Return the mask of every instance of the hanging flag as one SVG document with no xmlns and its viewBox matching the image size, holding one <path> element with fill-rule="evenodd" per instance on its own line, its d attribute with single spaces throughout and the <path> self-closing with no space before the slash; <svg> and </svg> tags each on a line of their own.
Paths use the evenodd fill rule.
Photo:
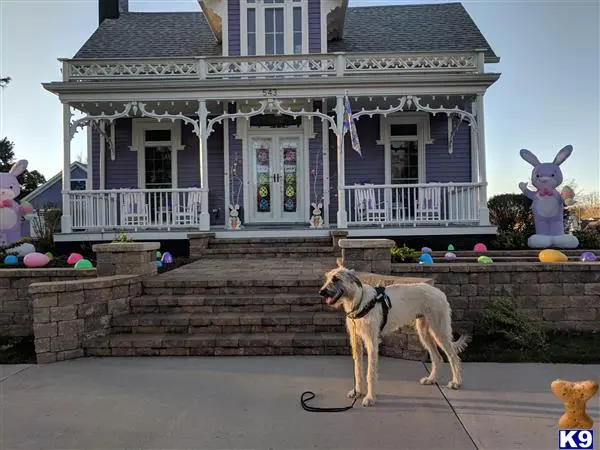
<svg viewBox="0 0 600 450">
<path fill-rule="evenodd" d="M 349 98 L 346 94 L 345 99 L 344 124 L 344 131 L 343 133 L 345 137 L 346 132 L 350 131 L 352 147 L 362 158 L 361 148 L 356 128 L 354 121 L 350 104 Z"/>
</svg>

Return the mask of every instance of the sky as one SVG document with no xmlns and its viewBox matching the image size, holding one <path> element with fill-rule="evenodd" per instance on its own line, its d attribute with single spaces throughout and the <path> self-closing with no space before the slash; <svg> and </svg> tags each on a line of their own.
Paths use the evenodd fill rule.
<svg viewBox="0 0 600 450">
<path fill-rule="evenodd" d="M 575 181 L 579 192 L 600 191 L 600 0 L 482 0 L 474 1 L 464 0 L 463 4 L 501 60 L 498 64 L 486 64 L 486 71 L 501 73 L 501 77 L 485 94 L 485 125 L 488 195 L 518 191 L 518 183 L 529 179 L 531 166 L 519 157 L 519 150 L 524 147 L 534 152 L 541 161 L 551 161 L 558 150 L 570 143 L 574 148 L 573 155 L 561 166 L 565 179 Z M 0 0 L 0 77 L 10 76 L 12 80 L 8 87 L 0 90 L 0 138 L 7 137 L 14 142 L 17 157 L 27 159 L 31 169 L 36 169 L 49 178 L 62 169 L 61 107 L 57 97 L 42 88 L 41 83 L 61 79 L 57 58 L 71 58 L 98 26 L 98 0 Z M 130 11 L 199 11 L 197 0 L 129 0 Z M 433 0 L 350 0 L 350 6 L 391 4 L 440 3 Z M 72 157 L 86 156 L 86 133 L 79 131 L 72 143 Z"/>
</svg>

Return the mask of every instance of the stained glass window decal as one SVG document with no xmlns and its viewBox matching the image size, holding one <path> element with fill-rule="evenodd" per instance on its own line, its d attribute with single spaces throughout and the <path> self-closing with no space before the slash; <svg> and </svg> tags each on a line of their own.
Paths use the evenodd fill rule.
<svg viewBox="0 0 600 450">
<path fill-rule="evenodd" d="M 286 213 L 292 213 L 297 211 L 297 144 L 292 140 L 282 142 L 283 168 L 283 211 Z"/>
<path fill-rule="evenodd" d="M 271 169 L 270 164 L 270 146 L 268 140 L 261 139 L 254 141 L 256 180 L 256 211 L 260 213 L 267 213 L 271 212 L 271 200 L 270 173 Z"/>
</svg>

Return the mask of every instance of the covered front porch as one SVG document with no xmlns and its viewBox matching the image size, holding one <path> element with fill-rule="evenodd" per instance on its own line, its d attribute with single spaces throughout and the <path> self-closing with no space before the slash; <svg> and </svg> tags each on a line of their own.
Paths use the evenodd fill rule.
<svg viewBox="0 0 600 450">
<path fill-rule="evenodd" d="M 121 231 L 141 239 L 178 239 L 193 231 L 215 231 L 224 237 L 272 235 L 291 236 L 326 234 L 331 229 L 346 229 L 355 236 L 430 234 L 493 234 L 488 218 L 482 128 L 477 122 L 478 95 L 418 96 L 349 96 L 361 143 L 361 155 L 353 150 L 349 134 L 345 128 L 345 95 L 318 98 L 273 98 L 274 92 L 265 92 L 265 98 L 185 101 L 160 101 L 74 104 L 85 116 L 72 121 L 69 114 L 66 124 L 65 161 L 70 161 L 70 139 L 79 127 L 89 126 L 87 190 L 63 190 L 63 224 L 57 240 L 111 240 Z M 62 180 L 70 187 L 68 174 Z"/>
</svg>

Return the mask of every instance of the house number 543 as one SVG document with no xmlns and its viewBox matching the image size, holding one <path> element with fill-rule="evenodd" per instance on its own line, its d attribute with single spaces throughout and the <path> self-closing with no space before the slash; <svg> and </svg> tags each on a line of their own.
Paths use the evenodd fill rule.
<svg viewBox="0 0 600 450">
<path fill-rule="evenodd" d="M 276 97 L 278 94 L 277 89 L 263 89 L 262 92 L 264 97 Z"/>
</svg>

